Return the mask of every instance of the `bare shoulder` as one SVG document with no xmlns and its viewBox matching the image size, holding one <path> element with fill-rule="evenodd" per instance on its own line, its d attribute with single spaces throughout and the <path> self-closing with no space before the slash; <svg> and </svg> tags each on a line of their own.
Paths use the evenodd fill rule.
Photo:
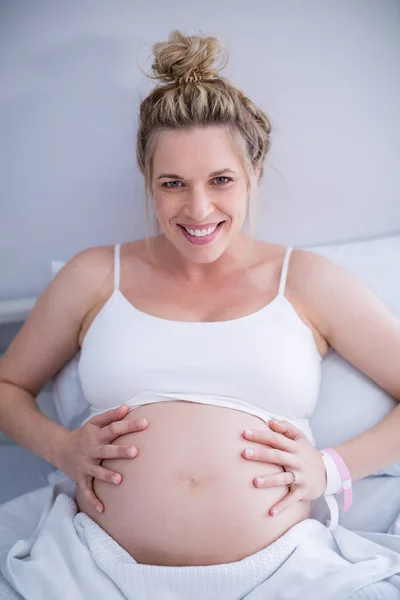
<svg viewBox="0 0 400 600">
<path fill-rule="evenodd" d="M 334 285 L 334 281 L 340 277 L 340 273 L 344 273 L 344 269 L 329 259 L 310 250 L 298 248 L 293 248 L 291 254 L 288 272 L 287 283 L 289 292 L 296 298 L 306 310 L 308 315 L 314 326 L 328 346 L 327 340 L 329 331 L 326 297 L 327 286 L 329 281 L 329 286 Z"/>
<path fill-rule="evenodd" d="M 297 266 L 293 270 L 291 285 L 301 296 L 322 335 L 329 344 L 340 356 L 358 369 L 388 393 L 400 401 L 398 366 L 400 359 L 400 320 L 369 285 L 350 271 L 333 260 L 311 251 L 295 252 Z"/>
<path fill-rule="evenodd" d="M 125 257 L 134 264 L 142 263 L 142 264 L 150 262 L 149 245 L 146 239 L 141 239 L 137 240 L 131 241 L 122 244 L 121 255 Z"/>
<path fill-rule="evenodd" d="M 75 272 L 76 277 L 79 278 L 83 290 L 91 295 L 91 293 L 98 294 L 104 286 L 108 284 L 108 281 L 113 272 L 114 266 L 114 245 L 106 246 L 89 247 L 83 250 L 74 256 L 66 264 L 64 268 Z"/>
<path fill-rule="evenodd" d="M 30 315 L 8 348 L 0 363 L 0 379 L 17 385 L 36 396 L 47 382 L 69 361 L 79 348 L 78 339 L 80 328 L 86 314 L 98 297 L 113 267 L 112 247 L 97 247 L 83 250 L 72 257 L 57 274 L 41 293 Z"/>
<path fill-rule="evenodd" d="M 135 274 L 131 281 L 140 281 L 142 277 L 146 279 L 149 275 L 157 277 L 163 272 L 163 268 L 160 263 L 168 262 L 165 252 L 165 248 L 162 245 L 165 238 L 161 235 L 147 239 L 141 239 L 127 242 L 121 245 L 121 263 L 122 267 L 128 275 L 129 280 L 129 274 Z M 160 256 L 163 260 L 159 261 Z"/>
<path fill-rule="evenodd" d="M 89 247 L 77 253 L 69 260 L 66 263 L 50 284 L 49 289 L 53 288 L 68 301 L 74 300 L 79 305 L 82 312 L 82 320 L 87 312 L 98 302 L 101 297 L 110 293 L 110 288 L 112 285 L 114 265 L 114 246 L 97 246 L 95 247 Z M 58 302 L 62 303 L 61 297 Z M 68 290 L 66 294 L 63 293 Z"/>
<path fill-rule="evenodd" d="M 322 307 L 321 282 L 329 269 L 329 265 L 333 263 L 327 259 L 309 250 L 293 247 L 289 257 L 285 293 L 286 297 L 292 305 L 301 320 L 312 330 L 316 344 L 322 356 L 326 354 L 329 349 L 330 345 L 327 339 L 326 317 Z M 275 276 L 278 281 L 282 271 L 284 258 L 288 249 L 286 246 L 278 244 L 263 244 L 261 250 L 264 254 L 265 260 L 271 262 L 275 271 Z"/>
</svg>

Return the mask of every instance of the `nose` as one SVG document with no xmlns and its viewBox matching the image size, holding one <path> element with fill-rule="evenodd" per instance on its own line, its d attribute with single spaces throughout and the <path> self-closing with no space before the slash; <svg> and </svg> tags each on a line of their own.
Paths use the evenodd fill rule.
<svg viewBox="0 0 400 600">
<path fill-rule="evenodd" d="M 212 204 L 205 191 L 201 190 L 196 190 L 188 197 L 185 209 L 185 212 L 187 216 L 197 223 L 200 223 L 206 220 L 206 219 L 211 213 L 213 209 Z"/>
</svg>

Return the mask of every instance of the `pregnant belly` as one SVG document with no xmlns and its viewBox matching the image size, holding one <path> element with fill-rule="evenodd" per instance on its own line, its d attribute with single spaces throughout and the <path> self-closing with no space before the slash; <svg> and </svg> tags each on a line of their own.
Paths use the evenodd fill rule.
<svg viewBox="0 0 400 600">
<path fill-rule="evenodd" d="M 147 418 L 149 425 L 145 430 L 120 436 L 113 444 L 131 444 L 138 448 L 138 455 L 132 459 L 108 459 L 101 461 L 104 466 L 122 474 L 122 481 L 118 486 L 94 479 L 94 491 L 106 508 L 100 515 L 86 502 L 78 487 L 76 499 L 79 510 L 86 513 L 95 521 L 140 564 L 179 566 L 220 564 L 240 560 L 260 550 L 278 538 L 295 524 L 310 515 L 310 503 L 300 502 L 274 518 L 268 515 L 269 509 L 288 493 L 288 487 L 256 488 L 253 483 L 254 476 L 271 474 L 284 470 L 280 466 L 246 460 L 241 454 L 244 448 L 260 445 L 244 439 L 241 434 L 244 428 L 268 428 L 267 424 L 260 418 L 241 411 L 223 407 L 180 401 L 169 401 L 141 406 L 130 411 L 124 419 Z"/>
</svg>

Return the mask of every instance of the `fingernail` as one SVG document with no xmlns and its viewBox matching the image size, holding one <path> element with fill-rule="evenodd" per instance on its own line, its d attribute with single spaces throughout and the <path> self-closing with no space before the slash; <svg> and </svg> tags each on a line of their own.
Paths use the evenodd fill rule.
<svg viewBox="0 0 400 600">
<path fill-rule="evenodd" d="M 256 477 L 256 479 L 255 480 L 257 485 L 260 486 L 264 484 L 265 480 L 264 478 L 260 477 Z"/>
<path fill-rule="evenodd" d="M 245 429 L 245 434 L 248 436 L 252 436 L 253 434 L 253 430 L 251 429 Z"/>
<path fill-rule="evenodd" d="M 144 426 L 146 424 L 145 419 L 139 419 L 137 422 L 137 426 L 140 427 Z"/>
<path fill-rule="evenodd" d="M 131 457 L 133 457 L 135 454 L 135 449 L 133 448 L 129 448 L 126 450 L 126 454 Z"/>
<path fill-rule="evenodd" d="M 250 448 L 246 448 L 248 449 L 245 449 L 244 453 L 246 457 L 250 457 L 254 456 L 254 450 Z"/>
<path fill-rule="evenodd" d="M 112 476 L 112 481 L 116 484 L 120 483 L 121 479 L 121 476 L 119 475 L 116 475 Z"/>
<path fill-rule="evenodd" d="M 96 510 L 100 513 L 104 512 L 103 511 L 101 507 L 100 506 L 96 506 Z"/>
<path fill-rule="evenodd" d="M 279 512 L 279 509 L 272 509 L 271 514 L 272 516 L 276 516 Z"/>
</svg>

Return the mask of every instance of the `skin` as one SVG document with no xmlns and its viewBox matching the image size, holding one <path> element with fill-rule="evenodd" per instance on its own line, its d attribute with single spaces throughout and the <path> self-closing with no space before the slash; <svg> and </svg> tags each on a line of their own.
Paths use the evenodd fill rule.
<svg viewBox="0 0 400 600">
<path fill-rule="evenodd" d="M 236 268 L 244 268 L 243 254 L 250 241 L 241 232 L 246 217 L 247 207 L 247 177 L 223 127 L 208 127 L 185 131 L 171 131 L 160 133 L 154 157 L 152 187 L 155 211 L 164 235 L 160 238 L 159 257 L 164 257 L 169 269 L 173 267 L 190 281 L 198 283 L 202 281 L 213 281 Z M 217 223 L 224 220 L 223 228 L 215 241 L 211 245 L 195 246 L 187 241 L 177 225 L 202 226 L 208 224 Z M 209 173 L 228 168 L 234 173 L 226 173 L 212 179 Z M 161 176 L 166 173 L 181 175 L 179 179 Z M 259 172 L 255 170 L 254 177 L 258 181 Z"/>
</svg>

